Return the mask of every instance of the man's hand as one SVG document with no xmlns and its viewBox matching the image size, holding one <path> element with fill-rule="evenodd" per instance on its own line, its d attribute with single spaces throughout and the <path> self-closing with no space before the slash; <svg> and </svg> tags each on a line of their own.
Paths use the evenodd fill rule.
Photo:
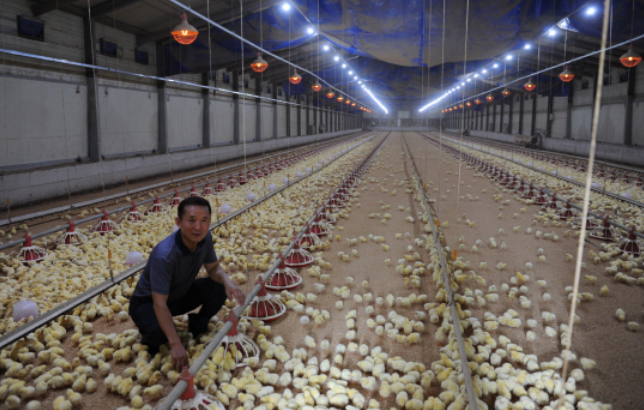
<svg viewBox="0 0 644 410">
<path fill-rule="evenodd" d="M 189 366 L 189 362 L 188 358 L 187 353 L 183 345 L 179 341 L 179 343 L 170 343 L 172 361 L 174 368 L 177 372 L 181 372 L 182 369 Z"/>
<path fill-rule="evenodd" d="M 233 283 L 229 280 L 225 287 L 226 294 L 229 300 L 236 300 L 240 306 L 245 302 L 246 296 L 242 290 L 240 289 Z"/>
</svg>

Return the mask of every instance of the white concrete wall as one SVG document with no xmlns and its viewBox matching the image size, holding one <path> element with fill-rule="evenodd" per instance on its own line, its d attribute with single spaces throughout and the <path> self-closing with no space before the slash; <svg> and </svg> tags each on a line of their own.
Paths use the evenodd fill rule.
<svg viewBox="0 0 644 410">
<path fill-rule="evenodd" d="M 133 89 L 109 87 L 99 87 L 98 98 L 100 132 L 103 155 L 108 156 L 119 155 L 137 152 L 151 152 L 157 148 L 158 138 L 158 100 L 156 92 Z M 87 112 L 84 108 L 81 112 Z"/>
<path fill-rule="evenodd" d="M 262 122 L 261 131 L 261 139 L 266 140 L 271 139 L 273 135 L 273 107 L 272 103 L 261 103 L 261 124 Z"/>
<path fill-rule="evenodd" d="M 277 119 L 278 123 L 277 130 L 277 138 L 281 138 L 286 136 L 286 105 L 278 103 L 277 106 Z"/>
<path fill-rule="evenodd" d="M 215 145 L 229 144 L 232 143 L 234 135 L 234 105 L 232 100 L 227 97 L 222 96 L 218 96 L 211 101 L 211 137 Z"/>
<path fill-rule="evenodd" d="M 178 148 L 202 146 L 203 137 L 203 107 L 202 100 L 200 96 L 189 97 L 171 94 L 169 94 L 167 105 L 168 146 L 170 150 Z"/>
<path fill-rule="evenodd" d="M 244 132 L 247 142 L 255 140 L 256 130 L 256 102 L 247 100 L 244 101 L 240 100 L 240 142 L 244 141 Z"/>
<path fill-rule="evenodd" d="M 87 141 L 87 89 L 84 85 L 62 82 L 6 76 L 0 76 L 0 167 L 5 167 L 61 161 L 78 158 L 86 158 L 88 154 Z"/>
<path fill-rule="evenodd" d="M 290 113 L 290 135 L 292 136 L 296 136 L 298 135 L 298 131 L 297 126 L 298 125 L 297 118 L 297 107 L 292 105 L 290 107 L 289 105 Z"/>
</svg>

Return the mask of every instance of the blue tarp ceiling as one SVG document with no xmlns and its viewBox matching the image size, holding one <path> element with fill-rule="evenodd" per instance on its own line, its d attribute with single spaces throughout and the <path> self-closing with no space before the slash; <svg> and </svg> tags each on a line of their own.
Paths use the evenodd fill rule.
<svg viewBox="0 0 644 410">
<path fill-rule="evenodd" d="M 374 94 L 386 104 L 401 101 L 429 100 L 431 94 L 439 93 L 441 86 L 441 63 L 444 62 L 444 87 L 451 87 L 463 73 L 466 59 L 464 54 L 466 0 L 446 0 L 445 23 L 443 28 L 443 2 L 438 0 L 375 1 L 371 0 L 319 0 L 319 19 L 317 0 L 294 0 L 295 4 L 316 28 L 318 24 L 323 41 L 358 57 L 349 64 L 367 84 Z M 525 43 L 541 35 L 563 18 L 569 17 L 570 28 L 584 35 L 598 38 L 601 32 L 601 3 L 596 4 L 599 12 L 593 17 L 585 15 L 583 8 L 590 3 L 586 0 L 469 0 L 470 13 L 467 58 L 467 73 L 484 66 L 494 57 L 522 48 Z M 213 65 L 240 63 L 243 56 L 249 63 L 255 56 L 256 50 L 214 27 L 210 32 L 210 47 L 207 32 L 201 32 L 197 41 L 189 46 L 181 46 L 173 42 L 166 45 L 166 74 L 205 72 Z M 279 6 L 262 11 L 263 37 L 262 47 L 270 51 L 280 51 L 297 48 L 312 37 L 305 32 L 309 24 L 295 9 L 286 14 Z M 612 42 L 620 42 L 631 38 L 631 26 L 635 36 L 644 33 L 644 0 L 636 0 L 634 16 L 632 12 L 633 0 L 614 0 L 613 8 Z M 256 44 L 260 44 L 260 14 L 247 15 L 242 21 L 228 23 L 227 28 L 241 35 L 243 23 L 243 36 Z M 322 78 L 335 86 L 341 86 L 350 80 L 329 66 L 319 72 Z M 285 63 L 274 63 L 267 71 L 283 69 Z M 293 94 L 306 92 L 306 87 L 290 87 Z M 370 98 L 361 90 L 355 94 L 366 102 Z"/>
</svg>

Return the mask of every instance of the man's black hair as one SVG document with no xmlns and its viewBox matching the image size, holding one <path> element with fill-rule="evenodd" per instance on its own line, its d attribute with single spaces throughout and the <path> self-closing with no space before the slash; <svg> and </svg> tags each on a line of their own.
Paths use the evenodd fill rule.
<svg viewBox="0 0 644 410">
<path fill-rule="evenodd" d="M 199 206 L 206 207 L 208 210 L 210 215 L 212 215 L 212 211 L 210 203 L 202 197 L 196 196 L 194 197 L 189 197 L 181 201 L 178 207 L 178 217 L 180 220 L 185 213 L 185 208 L 188 206 Z"/>
</svg>

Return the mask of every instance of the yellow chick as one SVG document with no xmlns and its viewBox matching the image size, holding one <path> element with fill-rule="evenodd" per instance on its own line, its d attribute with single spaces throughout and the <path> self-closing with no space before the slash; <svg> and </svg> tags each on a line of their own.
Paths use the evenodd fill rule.
<svg viewBox="0 0 644 410">
<path fill-rule="evenodd" d="M 590 275 L 584 275 L 584 278 L 590 283 L 594 285 L 595 283 L 596 285 L 597 278 L 596 276 Z"/>
<path fill-rule="evenodd" d="M 600 290 L 600 294 L 602 297 L 606 297 L 608 294 L 609 293 L 609 289 L 607 285 L 604 285 Z"/>
</svg>

